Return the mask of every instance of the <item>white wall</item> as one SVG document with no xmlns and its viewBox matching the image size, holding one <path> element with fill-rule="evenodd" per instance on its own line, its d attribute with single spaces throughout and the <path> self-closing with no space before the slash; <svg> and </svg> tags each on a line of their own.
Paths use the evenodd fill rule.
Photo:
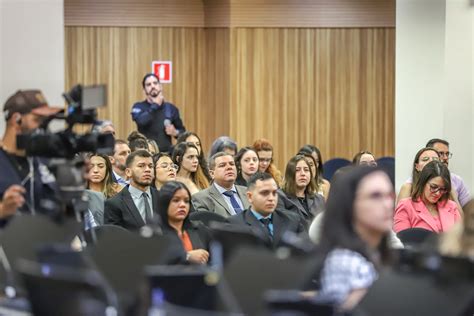
<svg viewBox="0 0 474 316">
<path fill-rule="evenodd" d="M 64 89 L 64 17 L 63 0 L 0 0 L 0 104 L 1 110 L 7 98 L 19 89 L 41 89 L 51 105 L 64 105 L 61 95 Z M 2 110 L 0 114 L 0 135 L 3 135 L 5 123 Z"/>
<path fill-rule="evenodd" d="M 410 175 L 413 159 L 417 151 L 423 147 L 429 139 L 434 137 L 446 139 L 451 143 L 450 149 L 454 154 L 449 168 L 462 176 L 472 193 L 474 185 L 473 156 L 474 131 L 472 124 L 474 116 L 472 108 L 473 104 L 472 81 L 473 68 L 472 49 L 472 22 L 472 9 L 468 0 L 397 0 L 396 11 L 396 138 L 396 184 L 397 190 Z"/>
</svg>

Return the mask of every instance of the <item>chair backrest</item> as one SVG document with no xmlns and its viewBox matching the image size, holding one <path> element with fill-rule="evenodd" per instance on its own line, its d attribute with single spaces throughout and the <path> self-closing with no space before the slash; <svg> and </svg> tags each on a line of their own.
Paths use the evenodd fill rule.
<svg viewBox="0 0 474 316">
<path fill-rule="evenodd" d="M 85 240 L 88 244 L 93 244 L 103 236 L 112 234 L 118 238 L 127 238 L 125 237 L 133 233 L 120 226 L 107 224 L 106 225 L 102 225 L 94 227 L 90 229 L 83 231 L 83 235 Z"/>
<path fill-rule="evenodd" d="M 324 170 L 324 175 L 323 173 L 324 178 L 330 181 L 332 177 L 338 169 L 349 165 L 352 163 L 348 160 L 343 158 L 335 158 L 328 160 L 323 164 Z"/>
<path fill-rule="evenodd" d="M 210 227 L 211 223 L 214 222 L 223 223 L 227 223 L 228 221 L 225 217 L 219 214 L 211 212 L 203 211 L 196 211 L 191 213 L 190 212 L 189 219 L 192 221 L 200 221 L 205 225 L 209 227 Z"/>
<path fill-rule="evenodd" d="M 69 315 L 74 316 L 91 315 L 93 316 L 106 315 L 106 311 L 111 308 L 118 309 L 116 296 L 106 285 L 101 282 L 102 278 L 96 271 L 75 269 L 50 265 L 42 265 L 20 259 L 18 270 L 27 291 L 32 313 L 39 316 L 53 315 Z"/>
<path fill-rule="evenodd" d="M 403 230 L 397 233 L 397 237 L 401 240 L 404 245 L 408 244 L 413 245 L 419 245 L 425 242 L 429 237 L 433 238 L 436 234 L 432 231 L 421 228 L 408 228 L 410 229 Z"/>
<path fill-rule="evenodd" d="M 388 174 L 393 184 L 395 180 L 395 161 L 394 157 L 380 157 L 382 158 L 378 158 L 377 161 L 378 166 Z"/>
</svg>

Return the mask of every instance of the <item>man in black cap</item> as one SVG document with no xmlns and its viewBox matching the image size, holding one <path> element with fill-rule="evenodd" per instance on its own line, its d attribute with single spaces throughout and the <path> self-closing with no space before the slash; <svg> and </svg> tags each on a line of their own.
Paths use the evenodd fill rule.
<svg viewBox="0 0 474 316">
<path fill-rule="evenodd" d="M 58 193 L 55 179 L 43 162 L 37 158 L 26 157 L 24 149 L 19 149 L 17 145 L 17 136 L 30 133 L 39 127 L 46 117 L 57 113 L 62 109 L 49 107 L 41 91 L 37 90 L 19 90 L 7 100 L 4 106 L 4 114 L 6 122 L 6 129 L 2 141 L 2 145 L 0 149 L 0 225 L 5 224 L 5 220 L 18 210 L 22 212 L 30 212 L 49 213 L 57 208 L 57 201 Z"/>
</svg>

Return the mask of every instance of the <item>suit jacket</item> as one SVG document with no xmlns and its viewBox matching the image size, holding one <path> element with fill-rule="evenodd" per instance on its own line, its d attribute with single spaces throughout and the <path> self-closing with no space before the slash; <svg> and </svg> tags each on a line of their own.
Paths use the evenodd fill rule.
<svg viewBox="0 0 474 316">
<path fill-rule="evenodd" d="M 120 226 L 130 230 L 136 230 L 145 225 L 145 223 L 136 206 L 128 189 L 130 185 L 128 185 L 113 197 L 105 201 L 104 214 L 104 224 L 110 224 Z M 158 191 L 151 187 L 152 210 L 155 215 L 157 214 L 158 200 Z"/>
<path fill-rule="evenodd" d="M 309 212 L 302 206 L 297 197 L 287 195 L 283 190 L 278 190 L 278 202 L 277 209 L 284 211 L 289 211 L 300 215 L 305 221 L 308 228 L 314 218 L 325 210 L 325 203 L 324 199 L 321 195 L 317 194 L 311 196 L 307 196 L 307 201 Z"/>
<path fill-rule="evenodd" d="M 461 220 L 461 216 L 458 210 L 456 203 L 450 200 L 444 202 L 438 203 L 439 218 L 441 223 L 441 230 L 439 230 L 435 220 L 421 199 L 413 202 L 411 198 L 401 199 L 395 210 L 394 223 L 394 231 L 398 233 L 403 230 L 416 227 L 433 231 L 437 233 L 443 232 L 449 230 L 453 224 Z"/>
<path fill-rule="evenodd" d="M 221 215 L 227 217 L 231 216 L 234 212 L 231 210 L 224 197 L 217 189 L 212 183 L 208 188 L 197 193 L 192 196 L 192 203 L 195 211 L 207 211 L 216 213 Z M 244 209 L 250 207 L 246 194 L 246 188 L 238 185 L 235 185 L 236 190 L 242 202 Z"/>
<path fill-rule="evenodd" d="M 306 232 L 304 222 L 299 215 L 277 210 L 275 210 L 272 215 L 273 233 L 273 243 L 272 243 L 267 230 L 263 224 L 254 216 L 249 208 L 242 212 L 242 213 L 231 216 L 228 220 L 231 225 L 235 225 L 246 230 L 264 240 L 268 245 L 275 246 L 280 244 L 282 237 L 285 232 L 290 231 L 299 234 Z"/>
</svg>

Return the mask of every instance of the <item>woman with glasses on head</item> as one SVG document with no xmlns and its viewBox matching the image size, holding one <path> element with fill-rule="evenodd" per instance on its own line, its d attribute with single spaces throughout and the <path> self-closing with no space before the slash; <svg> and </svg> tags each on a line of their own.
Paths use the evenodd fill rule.
<svg viewBox="0 0 474 316">
<path fill-rule="evenodd" d="M 424 166 L 414 183 L 412 193 L 410 198 L 402 199 L 398 204 L 395 212 L 394 221 L 394 231 L 398 233 L 403 230 L 418 227 L 438 233 L 447 231 L 457 222 L 461 220 L 461 215 L 455 202 L 449 199 L 451 188 L 451 181 L 449 171 L 445 165 L 439 161 L 432 161 Z"/>
<path fill-rule="evenodd" d="M 199 156 L 197 147 L 194 144 L 185 142 L 179 144 L 174 148 L 172 158 L 173 162 L 178 166 L 177 176 L 176 180 L 181 182 L 185 184 L 188 188 L 192 195 L 200 191 L 209 187 L 209 182 L 201 168 L 199 164 Z"/>
<path fill-rule="evenodd" d="M 315 145 L 306 144 L 299 150 L 298 154 L 309 154 L 313 157 L 316 168 L 316 172 L 314 173 L 316 181 L 318 188 L 318 194 L 322 195 L 326 200 L 329 194 L 330 186 L 330 182 L 323 177 L 324 172 L 323 165 L 323 161 L 321 153 L 319 149 Z"/>
<path fill-rule="evenodd" d="M 358 166 L 365 166 L 376 167 L 377 163 L 375 157 L 371 152 L 367 151 L 362 151 L 358 153 L 353 157 L 352 164 Z"/>
<path fill-rule="evenodd" d="M 247 182 L 253 174 L 255 174 L 258 170 L 259 162 L 258 157 L 256 152 L 253 148 L 249 147 L 245 147 L 240 149 L 236 156 L 234 157 L 235 163 L 237 170 L 237 178 L 235 184 L 247 187 Z"/>
<path fill-rule="evenodd" d="M 281 173 L 273 163 L 273 147 L 268 140 L 262 138 L 255 141 L 252 147 L 257 153 L 259 161 L 259 172 L 269 173 L 274 179 L 279 188 L 282 182 L 282 178 Z"/>
<path fill-rule="evenodd" d="M 155 174 L 154 185 L 157 190 L 160 190 L 162 186 L 166 183 L 170 181 L 176 180 L 176 175 L 178 167 L 172 160 L 170 156 L 166 153 L 159 153 L 153 156 L 153 160 L 155 167 Z"/>
</svg>

